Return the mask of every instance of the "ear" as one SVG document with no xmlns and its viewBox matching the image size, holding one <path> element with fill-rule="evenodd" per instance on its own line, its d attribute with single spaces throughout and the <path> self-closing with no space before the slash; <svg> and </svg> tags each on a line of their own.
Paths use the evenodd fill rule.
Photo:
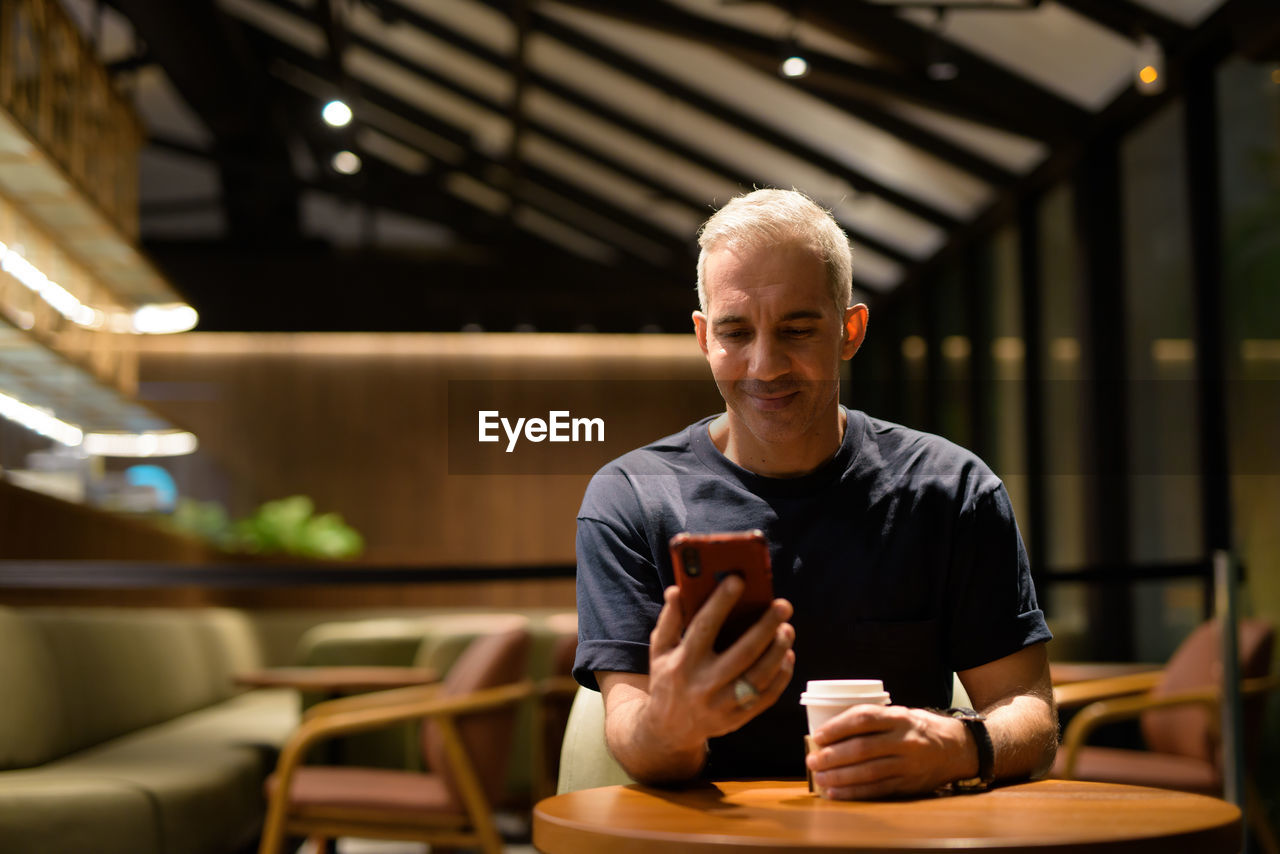
<svg viewBox="0 0 1280 854">
<path fill-rule="evenodd" d="M 868 321 L 869 313 L 866 304 L 857 304 L 846 309 L 844 314 L 843 331 L 844 335 L 841 350 L 841 358 L 845 360 L 851 359 L 859 349 L 864 339 Z"/>
<path fill-rule="evenodd" d="M 702 311 L 696 310 L 692 314 L 692 319 L 694 324 L 696 337 L 700 348 L 705 357 L 708 355 L 707 333 L 708 333 L 708 318 Z"/>
</svg>

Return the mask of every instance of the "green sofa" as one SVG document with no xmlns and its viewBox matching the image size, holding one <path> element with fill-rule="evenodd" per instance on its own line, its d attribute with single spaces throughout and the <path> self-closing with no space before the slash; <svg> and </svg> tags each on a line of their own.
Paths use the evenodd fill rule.
<svg viewBox="0 0 1280 854">
<path fill-rule="evenodd" d="M 451 609 L 399 611 L 397 615 L 350 612 L 335 620 L 333 613 L 253 612 L 214 608 L 0 607 L 0 853 L 5 854 L 238 854 L 255 850 L 264 812 L 263 780 L 273 770 L 277 752 L 299 720 L 299 695 L 290 689 L 240 690 L 232 675 L 269 665 L 418 664 L 445 673 L 470 639 L 516 620 L 531 627 L 535 643 L 529 674 L 536 679 L 565 668 L 576 634 L 575 615 L 540 608 L 500 614 Z M 413 727 L 366 736 L 340 752 L 347 761 L 415 768 L 419 754 Z M 508 786 L 512 805 L 527 805 L 531 796 L 532 708 L 520 717 Z M 559 753 L 558 741 L 544 749 L 553 763 Z"/>
<path fill-rule="evenodd" d="M 255 630 L 246 614 L 225 609 L 0 608 L 0 851 L 15 854 L 216 854 L 253 849 L 264 812 L 262 781 L 274 766 L 275 751 L 298 722 L 298 697 L 288 690 L 238 691 L 231 675 L 262 666 Z"/>
</svg>

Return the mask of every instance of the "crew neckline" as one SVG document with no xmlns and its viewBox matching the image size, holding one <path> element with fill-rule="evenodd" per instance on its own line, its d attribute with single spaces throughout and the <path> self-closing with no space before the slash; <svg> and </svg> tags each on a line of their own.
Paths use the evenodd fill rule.
<svg viewBox="0 0 1280 854">
<path fill-rule="evenodd" d="M 751 491 L 761 495 L 787 495 L 805 492 L 834 482 L 857 461 L 867 426 L 865 414 L 842 405 L 846 415 L 846 424 L 841 443 L 835 454 L 809 473 L 794 478 L 778 478 L 755 473 L 735 463 L 722 453 L 710 437 L 709 424 L 720 415 L 709 416 L 689 426 L 691 445 L 701 463 L 714 472 L 738 482 Z"/>
</svg>

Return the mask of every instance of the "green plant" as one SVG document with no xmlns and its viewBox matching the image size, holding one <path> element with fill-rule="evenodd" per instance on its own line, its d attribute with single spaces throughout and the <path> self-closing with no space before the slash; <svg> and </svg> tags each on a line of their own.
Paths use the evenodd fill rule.
<svg viewBox="0 0 1280 854">
<path fill-rule="evenodd" d="M 169 527 L 203 539 L 227 551 L 267 555 L 281 554 L 324 559 L 345 559 L 357 557 L 363 552 L 364 538 L 336 513 L 314 514 L 314 503 L 308 496 L 297 495 L 263 503 L 250 517 L 232 522 L 224 507 L 217 501 L 204 502 L 186 498 L 178 500 L 174 513 L 164 520 Z"/>
<path fill-rule="evenodd" d="M 237 522 L 232 526 L 232 539 L 238 550 L 261 554 L 286 554 L 310 557 L 335 559 L 357 557 L 363 550 L 363 538 L 336 513 L 314 514 L 314 503 L 308 496 L 297 495 L 263 503 L 252 516 Z"/>
</svg>

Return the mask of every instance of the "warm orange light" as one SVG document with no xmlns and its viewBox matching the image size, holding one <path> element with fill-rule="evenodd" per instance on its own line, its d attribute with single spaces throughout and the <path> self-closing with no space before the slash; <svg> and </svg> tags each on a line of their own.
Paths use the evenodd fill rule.
<svg viewBox="0 0 1280 854">
<path fill-rule="evenodd" d="M 1273 83 L 1280 85 L 1280 68 L 1276 68 L 1278 69 L 1273 69 L 1270 76 Z"/>
<path fill-rule="evenodd" d="M 1147 65 L 1140 70 L 1138 76 L 1142 83 L 1149 85 L 1153 83 L 1157 80 L 1159 75 L 1156 69 L 1152 65 Z"/>
</svg>

